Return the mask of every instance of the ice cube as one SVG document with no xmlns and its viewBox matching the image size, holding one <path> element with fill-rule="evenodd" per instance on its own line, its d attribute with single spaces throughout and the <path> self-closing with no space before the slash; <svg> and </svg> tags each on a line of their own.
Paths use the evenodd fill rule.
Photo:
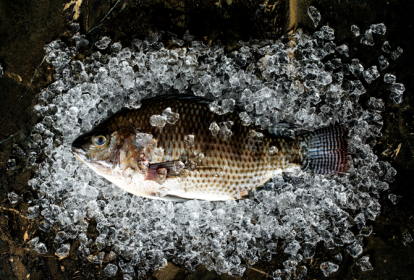
<svg viewBox="0 0 414 280">
<path fill-rule="evenodd" d="M 68 256 L 69 254 L 70 248 L 70 244 L 62 244 L 56 251 L 56 253 L 60 258 L 64 258 Z"/>
<path fill-rule="evenodd" d="M 372 66 L 364 71 L 363 74 L 364 78 L 368 84 L 369 84 L 380 76 L 380 75 L 377 69 L 377 66 Z"/>
<path fill-rule="evenodd" d="M 179 113 L 174 113 L 170 110 L 172 109 L 168 107 L 163 111 L 162 116 L 166 121 L 167 123 L 171 124 L 175 124 L 179 119 Z M 158 126 L 157 124 L 156 126 Z"/>
<path fill-rule="evenodd" d="M 407 232 L 403 234 L 401 242 L 402 242 L 404 246 L 406 246 L 413 241 L 412 235 L 408 232 Z"/>
<path fill-rule="evenodd" d="M 391 92 L 394 93 L 401 95 L 403 94 L 405 90 L 405 86 L 403 84 L 399 83 L 395 83 L 389 86 Z"/>
<path fill-rule="evenodd" d="M 187 145 L 192 146 L 195 144 L 195 136 L 193 135 L 185 135 L 184 137 L 184 141 L 185 141 Z"/>
<path fill-rule="evenodd" d="M 322 28 L 321 26 L 321 30 L 323 34 L 323 38 L 326 40 L 331 41 L 335 39 L 334 31 L 331 27 L 327 26 L 323 26 Z"/>
<path fill-rule="evenodd" d="M 373 38 L 372 34 L 372 30 L 371 29 L 367 29 L 363 37 L 361 37 L 360 42 L 361 43 L 369 46 L 373 46 L 375 44 Z"/>
<path fill-rule="evenodd" d="M 34 250 L 40 254 L 44 255 L 45 254 L 48 252 L 46 245 L 43 243 L 40 242 L 36 244 Z"/>
<path fill-rule="evenodd" d="M 337 50 L 338 52 L 339 53 L 346 56 L 347 58 L 349 55 L 349 50 L 347 45 L 345 44 L 341 45 L 336 48 L 336 52 Z"/>
<path fill-rule="evenodd" d="M 106 276 L 110 277 L 114 277 L 117 273 L 118 269 L 117 265 L 115 265 L 111 263 L 110 263 L 103 269 L 105 270 L 103 270 L 106 275 Z"/>
<path fill-rule="evenodd" d="M 354 25 L 351 26 L 351 31 L 354 35 L 355 36 L 357 37 L 360 36 L 360 28 L 358 26 Z"/>
<path fill-rule="evenodd" d="M 386 41 L 383 43 L 382 50 L 382 51 L 386 53 L 390 53 L 391 51 L 391 47 L 388 41 Z"/>
<path fill-rule="evenodd" d="M 9 159 L 7 162 L 7 170 L 16 170 L 17 164 L 16 165 L 16 160 L 14 159 Z"/>
<path fill-rule="evenodd" d="M 380 69 L 381 71 L 388 67 L 389 65 L 389 63 L 387 59 L 382 55 L 378 58 L 378 60 L 380 65 Z"/>
<path fill-rule="evenodd" d="M 10 192 L 9 194 L 8 192 L 8 198 L 11 204 L 17 204 L 19 201 L 21 197 L 15 193 L 14 192 Z"/>
<path fill-rule="evenodd" d="M 314 24 L 315 27 L 317 27 L 321 19 L 321 15 L 317 9 L 313 6 L 309 6 L 307 12 L 308 15 L 311 19 Z"/>
<path fill-rule="evenodd" d="M 277 147 L 273 146 L 269 148 L 268 151 L 269 156 L 273 156 L 277 154 L 278 152 L 278 151 Z"/>
<path fill-rule="evenodd" d="M 338 270 L 339 266 L 333 263 L 329 262 L 323 262 L 322 264 L 321 262 L 320 268 L 322 271 L 325 277 L 327 277 Z"/>
<path fill-rule="evenodd" d="M 397 49 L 391 52 L 391 55 L 390 55 L 393 60 L 395 60 L 403 53 L 403 49 L 401 47 L 397 47 Z"/>
<path fill-rule="evenodd" d="M 388 73 L 384 75 L 384 82 L 388 84 L 394 84 L 396 81 L 396 76 L 391 74 L 388 74 Z"/>
<path fill-rule="evenodd" d="M 358 257 L 361 253 L 362 255 L 363 249 L 361 245 L 360 245 L 358 241 L 357 241 L 352 244 L 346 247 L 347 252 L 354 258 Z"/>
<path fill-rule="evenodd" d="M 209 129 L 211 132 L 213 136 L 217 136 L 220 130 L 220 128 L 216 122 L 212 122 L 214 123 L 211 123 Z"/>
<path fill-rule="evenodd" d="M 111 52 L 116 53 L 118 53 L 120 50 L 121 52 L 122 46 L 119 42 L 115 42 L 111 47 Z"/>
<path fill-rule="evenodd" d="M 227 122 L 223 122 L 219 123 L 220 130 L 219 133 L 219 137 L 224 140 L 230 137 L 232 134 L 231 128 L 234 123 L 231 121 L 225 121 Z"/>
<path fill-rule="evenodd" d="M 99 264 L 99 265 L 103 263 L 104 258 L 105 254 L 105 252 L 100 252 L 94 255 L 89 255 L 87 258 L 88 261 L 93 264 Z"/>
<path fill-rule="evenodd" d="M 160 129 L 161 129 L 165 126 L 166 122 L 166 118 L 162 116 L 158 115 L 152 115 L 150 118 L 150 123 L 151 125 L 159 128 Z"/>
<path fill-rule="evenodd" d="M 361 269 L 363 271 L 373 270 L 373 268 L 369 261 L 369 257 L 368 256 L 364 256 L 362 257 L 356 261 L 356 263 Z"/>
<path fill-rule="evenodd" d="M 173 168 L 175 173 L 181 173 L 179 172 L 185 168 L 185 164 L 183 162 L 179 161 L 175 161 L 174 163 L 174 167 Z"/>
<path fill-rule="evenodd" d="M 242 122 L 242 125 L 247 126 L 248 126 L 252 123 L 252 119 L 250 117 L 247 112 L 241 112 L 239 115 L 240 118 Z"/>
<path fill-rule="evenodd" d="M 153 138 L 153 135 L 139 132 L 139 133 L 136 134 L 135 138 L 135 142 L 137 145 L 138 146 L 144 147 L 148 145 L 150 145 L 149 144 Z"/>
<path fill-rule="evenodd" d="M 98 49 L 103 50 L 107 48 L 111 41 L 111 39 L 109 37 L 105 36 L 100 39 L 101 40 L 96 41 L 95 45 Z"/>
<path fill-rule="evenodd" d="M 401 201 L 402 197 L 402 196 L 397 195 L 393 194 L 389 194 L 388 197 L 389 200 L 395 205 Z"/>
<path fill-rule="evenodd" d="M 382 35 L 385 35 L 386 31 L 386 26 L 382 23 L 378 24 L 372 24 L 370 27 L 370 28 L 372 31 L 374 33 Z"/>
<path fill-rule="evenodd" d="M 36 206 L 29 207 L 28 210 L 27 215 L 26 215 L 28 219 L 34 219 L 38 217 L 40 213 L 40 209 L 38 205 L 34 205 Z"/>
<path fill-rule="evenodd" d="M 190 35 L 189 30 L 188 30 L 184 33 L 183 38 L 183 40 L 186 41 L 192 41 L 194 40 L 194 36 Z"/>
<path fill-rule="evenodd" d="M 334 256 L 336 257 L 334 257 L 337 262 L 340 263 L 343 261 L 343 257 L 340 251 L 339 253 Z"/>
</svg>

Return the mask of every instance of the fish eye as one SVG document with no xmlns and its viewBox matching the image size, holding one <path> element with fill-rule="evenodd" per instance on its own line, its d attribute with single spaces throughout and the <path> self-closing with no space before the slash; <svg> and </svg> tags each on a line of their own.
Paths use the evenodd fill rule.
<svg viewBox="0 0 414 280">
<path fill-rule="evenodd" d="M 97 135 L 99 136 L 96 136 L 92 138 L 93 142 L 96 146 L 101 147 L 105 145 L 107 141 L 106 137 L 102 135 Z"/>
</svg>

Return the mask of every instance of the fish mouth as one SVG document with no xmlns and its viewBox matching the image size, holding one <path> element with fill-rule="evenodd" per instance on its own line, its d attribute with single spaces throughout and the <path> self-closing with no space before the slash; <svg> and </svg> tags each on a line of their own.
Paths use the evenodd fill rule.
<svg viewBox="0 0 414 280">
<path fill-rule="evenodd" d="M 85 162 L 86 156 L 86 151 L 82 144 L 75 140 L 76 141 L 72 143 L 72 151 L 75 157 L 82 162 Z"/>
</svg>

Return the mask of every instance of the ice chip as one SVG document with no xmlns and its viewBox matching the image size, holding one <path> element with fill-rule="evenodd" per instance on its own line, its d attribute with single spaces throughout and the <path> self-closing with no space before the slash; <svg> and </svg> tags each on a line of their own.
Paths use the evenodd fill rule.
<svg viewBox="0 0 414 280">
<path fill-rule="evenodd" d="M 323 26 L 322 28 L 321 26 L 321 30 L 323 34 L 323 38 L 326 40 L 331 41 L 335 39 L 334 31 L 331 27 L 327 26 Z"/>
<path fill-rule="evenodd" d="M 317 9 L 313 6 L 309 6 L 307 12 L 308 15 L 311 19 L 314 24 L 315 27 L 317 27 L 321 19 L 321 15 Z"/>
<path fill-rule="evenodd" d="M 357 241 L 352 244 L 346 247 L 347 252 L 354 258 L 358 257 L 361 253 L 362 255 L 363 249 L 361 245 L 360 245 L 358 241 Z"/>
<path fill-rule="evenodd" d="M 100 252 L 94 255 L 89 255 L 87 258 L 88 261 L 93 264 L 99 264 L 99 265 L 103 263 L 104 258 L 105 254 L 105 252 Z"/>
<path fill-rule="evenodd" d="M 40 242 L 36 244 L 34 250 L 40 254 L 44 255 L 45 254 L 48 252 L 46 245 L 43 243 Z"/>
<path fill-rule="evenodd" d="M 249 126 L 252 122 L 253 121 L 250 117 L 247 112 L 241 112 L 239 115 L 240 118 L 242 122 L 242 125 L 247 126 Z"/>
<path fill-rule="evenodd" d="M 110 277 L 114 277 L 116 274 L 118 270 L 118 269 L 117 265 L 115 265 L 111 263 L 110 263 L 103 269 L 105 270 L 103 270 L 106 275 L 106 276 Z"/>
<path fill-rule="evenodd" d="M 335 255 L 335 260 L 339 263 L 341 263 L 343 261 L 343 257 L 340 251 L 339 253 Z"/>
<path fill-rule="evenodd" d="M 163 111 L 162 116 L 166 121 L 167 123 L 171 124 L 175 124 L 179 119 L 179 113 L 173 113 L 171 110 L 171 108 L 167 108 Z"/>
<path fill-rule="evenodd" d="M 369 84 L 380 76 L 380 75 L 377 69 L 377 66 L 373 66 L 363 71 L 363 76 L 367 83 Z"/>
<path fill-rule="evenodd" d="M 389 200 L 395 205 L 399 203 L 401 201 L 402 197 L 402 196 L 397 195 L 393 194 L 389 194 L 388 197 Z"/>
<path fill-rule="evenodd" d="M 382 50 L 382 51 L 386 53 L 390 53 L 391 51 L 391 47 L 388 41 L 386 41 L 383 43 Z"/>
<path fill-rule="evenodd" d="M 190 146 L 193 146 L 195 143 L 195 136 L 193 135 L 185 135 L 184 138 L 185 143 Z"/>
<path fill-rule="evenodd" d="M 219 123 L 220 130 L 219 133 L 219 137 L 224 140 L 230 137 L 232 134 L 231 128 L 234 123 L 231 121 L 225 121 L 227 122 L 223 122 Z"/>
<path fill-rule="evenodd" d="M 405 86 L 403 84 L 399 83 L 395 83 L 389 86 L 391 92 L 394 93 L 402 95 L 403 94 L 405 90 Z"/>
<path fill-rule="evenodd" d="M 153 138 L 153 135 L 144 133 L 137 133 L 135 137 L 135 143 L 139 146 L 140 146 L 144 147 L 148 145 Z"/>
<path fill-rule="evenodd" d="M 354 35 L 355 36 L 357 37 L 360 36 L 360 28 L 358 26 L 354 25 L 351 26 L 351 31 Z"/>
<path fill-rule="evenodd" d="M 269 156 L 273 156 L 277 154 L 278 152 L 278 151 L 277 147 L 273 146 L 269 148 L 268 151 Z"/>
<path fill-rule="evenodd" d="M 179 172 L 185 168 L 185 164 L 183 162 L 179 161 L 175 161 L 174 163 L 174 167 L 173 168 L 175 173 L 181 173 Z"/>
<path fill-rule="evenodd" d="M 336 48 L 336 51 L 339 51 L 337 52 L 347 57 L 349 56 L 349 50 L 347 45 L 345 44 L 341 45 Z"/>
<path fill-rule="evenodd" d="M 7 162 L 7 170 L 16 170 L 17 164 L 16 165 L 16 160 L 14 159 L 9 159 Z"/>
<path fill-rule="evenodd" d="M 17 204 L 19 201 L 21 197 L 15 193 L 14 192 L 10 192 L 9 194 L 8 192 L 8 198 L 11 204 Z"/>
<path fill-rule="evenodd" d="M 371 29 L 373 33 L 381 35 L 385 35 L 386 31 L 386 26 L 382 23 L 378 24 L 373 24 L 370 26 L 370 30 Z"/>
<path fill-rule="evenodd" d="M 154 115 L 150 117 L 150 123 L 151 125 L 159 128 L 160 129 L 161 129 L 165 126 L 166 122 L 166 118 L 162 116 L 158 115 Z"/>
<path fill-rule="evenodd" d="M 116 53 L 118 53 L 120 50 L 121 52 L 122 46 L 119 42 L 116 42 L 112 44 L 111 48 L 111 52 Z"/>
<path fill-rule="evenodd" d="M 362 257 L 356 261 L 356 263 L 361 269 L 363 271 L 373 270 L 373 268 L 369 261 L 369 257 L 368 256 L 364 256 Z"/>
<path fill-rule="evenodd" d="M 408 232 L 407 232 L 403 234 L 401 242 L 402 242 L 404 246 L 406 246 L 413 241 L 412 235 Z"/>
<path fill-rule="evenodd" d="M 369 46 L 373 46 L 375 44 L 373 38 L 372 34 L 372 30 L 371 29 L 367 29 L 364 35 L 364 36 L 361 37 L 360 42 L 361 43 Z"/>
<path fill-rule="evenodd" d="M 294 240 L 285 247 L 284 252 L 284 253 L 289 254 L 293 256 L 297 254 L 297 253 L 301 247 L 299 243 L 295 240 Z"/>
<path fill-rule="evenodd" d="M 212 122 L 214 123 L 211 123 L 209 129 L 211 132 L 213 136 L 217 136 L 220 130 L 220 128 L 216 122 Z"/>
<path fill-rule="evenodd" d="M 380 66 L 380 70 L 383 70 L 389 66 L 389 63 L 387 59 L 382 55 L 378 58 L 378 59 Z"/>
<path fill-rule="evenodd" d="M 38 217 L 40 213 L 40 209 L 38 205 L 34 205 L 36 206 L 29 207 L 28 210 L 27 215 L 26 215 L 28 219 L 34 219 Z"/>
<path fill-rule="evenodd" d="M 388 84 L 394 84 L 396 81 L 396 76 L 391 74 L 388 74 L 388 73 L 384 75 L 384 82 Z"/>
<path fill-rule="evenodd" d="M 327 277 L 338 270 L 339 266 L 333 263 L 329 262 L 323 262 L 322 264 L 321 262 L 320 268 L 322 271 L 325 277 Z"/>
<path fill-rule="evenodd" d="M 233 112 L 235 104 L 235 100 L 233 99 L 226 99 L 219 101 L 217 100 L 209 104 L 209 107 L 211 111 L 219 115 L 223 115 L 229 112 Z M 221 104 L 221 105 L 219 104 L 220 102 Z"/>
<path fill-rule="evenodd" d="M 391 52 L 391 55 L 390 55 L 393 60 L 395 60 L 403 53 L 403 49 L 401 47 L 397 47 L 397 49 Z"/>
<path fill-rule="evenodd" d="M 183 40 L 186 41 L 192 41 L 194 40 L 194 36 L 190 35 L 189 30 L 188 30 L 184 33 L 183 38 Z"/>
<path fill-rule="evenodd" d="M 111 41 L 111 39 L 109 37 L 105 36 L 100 39 L 101 40 L 96 41 L 95 45 L 98 49 L 103 50 L 107 48 Z"/>
<path fill-rule="evenodd" d="M 64 258 L 68 256 L 69 254 L 70 248 L 70 244 L 62 244 L 56 251 L 56 253 L 60 258 Z"/>
</svg>

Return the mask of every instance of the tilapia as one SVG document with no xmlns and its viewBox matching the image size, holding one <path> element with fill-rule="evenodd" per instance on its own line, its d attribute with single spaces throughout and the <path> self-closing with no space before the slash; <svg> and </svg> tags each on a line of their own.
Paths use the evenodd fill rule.
<svg viewBox="0 0 414 280">
<path fill-rule="evenodd" d="M 127 192 L 144 197 L 176 201 L 190 199 L 213 200 L 233 200 L 247 197 L 251 191 L 260 187 L 270 180 L 275 172 L 302 168 L 307 171 L 320 174 L 340 175 L 348 172 L 347 128 L 343 126 L 334 126 L 323 128 L 310 132 L 297 133 L 293 136 L 289 124 L 285 123 L 274 125 L 265 130 L 257 131 L 252 126 L 248 126 L 236 112 L 219 115 L 211 111 L 208 100 L 192 96 L 170 96 L 166 97 L 143 100 L 140 109 L 120 111 L 89 132 L 80 136 L 73 142 L 72 148 L 74 156 L 97 173 Z"/>
</svg>

